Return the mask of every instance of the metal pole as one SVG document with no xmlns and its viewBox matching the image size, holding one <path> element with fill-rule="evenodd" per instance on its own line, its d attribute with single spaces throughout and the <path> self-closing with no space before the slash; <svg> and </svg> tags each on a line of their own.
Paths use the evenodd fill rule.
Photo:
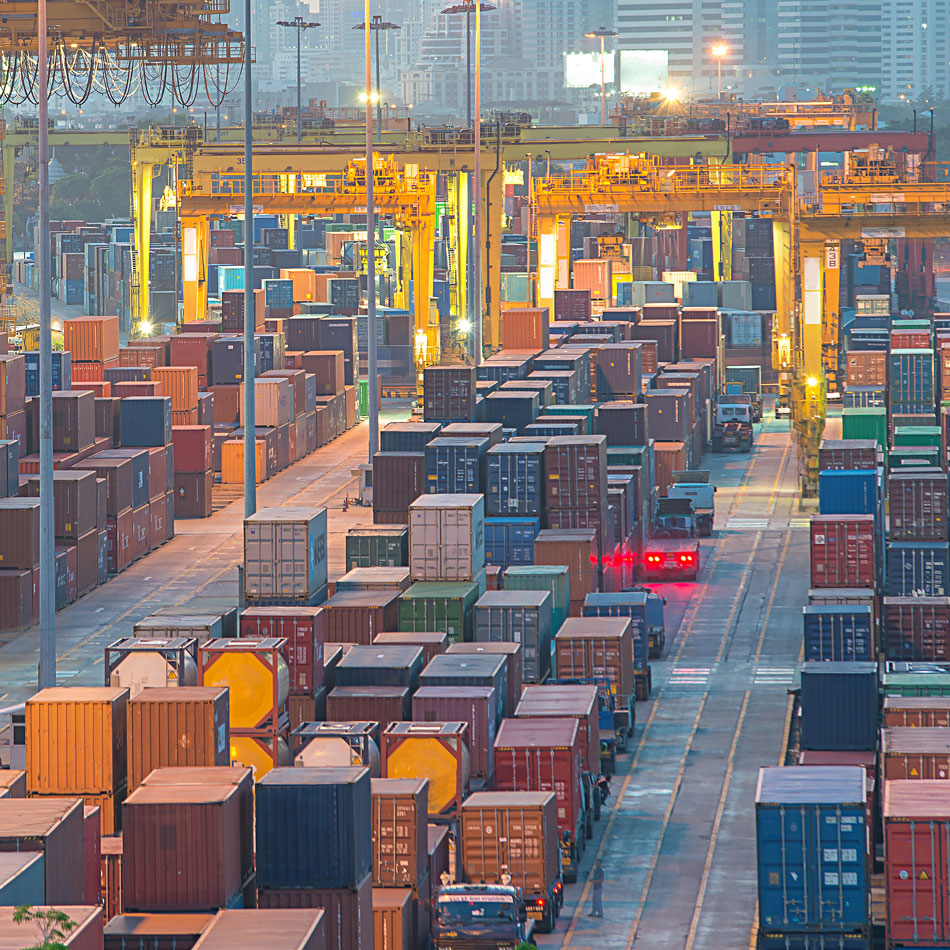
<svg viewBox="0 0 950 950">
<path fill-rule="evenodd" d="M 301 94 L 301 46 L 302 20 L 298 15 L 297 20 L 297 142 L 300 143 L 302 139 L 301 128 L 302 92 Z"/>
<path fill-rule="evenodd" d="M 40 654 L 37 685 L 41 688 L 56 686 L 55 569 L 54 538 L 52 408 L 51 299 L 49 215 L 48 83 L 47 56 L 47 1 L 39 0 L 37 21 L 38 33 L 38 87 L 39 212 L 38 216 L 39 254 L 40 413 L 39 426 L 40 452 L 40 616 Z"/>
<path fill-rule="evenodd" d="M 482 283 L 481 247 L 481 192 L 482 188 L 481 171 L 481 112 L 480 81 L 481 51 L 481 0 L 475 0 L 475 92 L 474 129 L 474 177 L 475 233 L 473 260 L 474 276 L 474 318 L 473 337 L 474 361 L 477 366 L 482 360 L 483 332 Z"/>
<path fill-rule="evenodd" d="M 376 137 L 381 137 L 382 127 L 382 103 L 380 79 L 380 62 L 379 39 L 381 28 L 381 23 L 375 30 L 375 62 L 376 76 L 377 112 Z"/>
<path fill-rule="evenodd" d="M 472 128 L 472 116 L 471 85 L 472 81 L 471 70 L 472 63 L 471 46 L 471 9 L 466 12 L 466 28 L 467 82 L 466 90 L 467 94 L 467 128 Z"/>
<path fill-rule="evenodd" d="M 721 100 L 721 68 L 722 58 L 720 55 L 717 59 L 717 100 Z"/>
<path fill-rule="evenodd" d="M 600 58 L 601 72 L 601 103 L 602 107 L 601 114 L 601 122 L 602 126 L 606 124 L 605 91 L 605 37 L 601 34 L 600 39 L 601 54 Z"/>
<path fill-rule="evenodd" d="M 220 142 L 221 132 L 221 125 L 220 102 L 216 108 L 216 142 Z"/>
<path fill-rule="evenodd" d="M 378 393 L 376 335 L 376 297 L 374 175 L 371 86 L 371 23 L 370 0 L 364 0 L 365 30 L 365 73 L 366 175 L 367 291 L 368 375 L 369 443 L 369 461 L 371 464 L 378 449 Z"/>
<path fill-rule="evenodd" d="M 244 63 L 245 79 L 244 182 L 245 197 L 244 218 L 244 407 L 244 487 L 245 517 L 251 517 L 256 511 L 256 443 L 254 333 L 255 329 L 254 292 L 253 155 L 252 40 L 251 28 L 252 14 L 252 0 L 245 0 L 245 58 Z"/>
</svg>

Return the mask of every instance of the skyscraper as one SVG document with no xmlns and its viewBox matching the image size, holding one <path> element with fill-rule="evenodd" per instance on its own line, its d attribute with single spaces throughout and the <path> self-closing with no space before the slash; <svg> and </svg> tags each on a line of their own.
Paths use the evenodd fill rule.
<svg viewBox="0 0 950 950">
<path fill-rule="evenodd" d="M 907 99 L 915 100 L 927 94 L 941 98 L 950 96 L 950 2 L 946 0 L 882 0 L 882 97 L 891 100 Z"/>
</svg>

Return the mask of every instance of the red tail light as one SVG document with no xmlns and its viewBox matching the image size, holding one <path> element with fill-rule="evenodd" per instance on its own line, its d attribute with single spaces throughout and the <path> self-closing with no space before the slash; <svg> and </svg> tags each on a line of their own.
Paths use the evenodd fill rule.
<svg viewBox="0 0 950 950">
<path fill-rule="evenodd" d="M 679 555 L 679 559 L 682 564 L 692 564 L 694 559 L 692 554 L 685 553 Z"/>
<path fill-rule="evenodd" d="M 647 554 L 646 557 L 647 562 L 651 564 L 657 564 L 661 563 L 661 556 L 657 554 Z"/>
<path fill-rule="evenodd" d="M 538 906 L 542 908 L 544 907 L 546 903 L 546 899 L 544 898 L 538 898 L 536 902 Z"/>
</svg>

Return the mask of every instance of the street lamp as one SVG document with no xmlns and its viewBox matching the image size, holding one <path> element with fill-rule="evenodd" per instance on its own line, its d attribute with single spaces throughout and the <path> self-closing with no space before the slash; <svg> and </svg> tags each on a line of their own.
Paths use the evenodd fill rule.
<svg viewBox="0 0 950 950">
<path fill-rule="evenodd" d="M 380 31 L 402 29 L 399 25 L 391 22 L 383 21 L 381 15 L 373 15 L 369 28 L 375 32 L 375 61 L 377 102 L 377 136 L 381 135 L 382 127 L 382 110 L 380 76 L 380 58 L 379 37 Z M 352 28 L 358 30 L 363 30 L 367 28 L 365 23 L 360 23 Z"/>
<path fill-rule="evenodd" d="M 441 14 L 445 15 L 458 14 L 462 13 L 466 14 L 466 25 L 467 29 L 466 38 L 467 73 L 467 127 L 472 127 L 472 101 L 471 90 L 472 84 L 471 67 L 472 63 L 471 46 L 471 16 L 473 12 L 488 12 L 496 9 L 495 5 L 485 2 L 481 2 L 476 10 L 475 0 L 464 0 L 442 10 Z"/>
<path fill-rule="evenodd" d="M 616 31 L 609 30 L 601 26 L 598 30 L 592 31 L 585 34 L 586 38 L 599 38 L 600 42 L 601 87 L 601 124 L 606 126 L 605 72 L 605 39 L 608 37 L 614 37 L 618 35 Z"/>
<path fill-rule="evenodd" d="M 298 15 L 292 21 L 280 20 L 276 24 L 281 27 L 297 29 L 297 60 L 296 64 L 297 70 L 297 143 L 301 142 L 301 116 L 302 112 L 301 97 L 301 35 L 303 31 L 318 27 L 321 23 L 304 21 L 303 17 Z"/>
<path fill-rule="evenodd" d="M 722 87 L 721 80 L 721 70 L 723 57 L 727 55 L 729 51 L 727 46 L 721 42 L 712 47 L 711 51 L 713 56 L 717 58 L 717 99 L 721 99 L 721 91 Z"/>
<path fill-rule="evenodd" d="M 374 180 L 375 171 L 373 150 L 372 117 L 373 91 L 372 87 L 370 31 L 373 27 L 370 4 L 370 0 L 364 0 L 365 114 L 366 135 L 365 142 L 366 222 L 367 317 L 368 355 L 368 405 L 369 417 L 368 460 L 371 465 L 378 448 L 379 441 L 378 392 L 376 330 L 376 271 L 375 262 L 376 252 Z"/>
</svg>

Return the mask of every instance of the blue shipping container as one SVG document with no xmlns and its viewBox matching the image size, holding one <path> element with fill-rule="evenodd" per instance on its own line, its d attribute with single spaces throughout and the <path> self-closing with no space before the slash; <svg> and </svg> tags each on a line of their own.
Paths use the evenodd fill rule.
<svg viewBox="0 0 950 950">
<path fill-rule="evenodd" d="M 892 411 L 902 413 L 931 413 L 934 408 L 934 380 L 933 351 L 929 349 L 899 349 L 890 351 L 889 367 L 890 404 Z"/>
<path fill-rule="evenodd" d="M 948 576 L 950 572 L 950 553 L 946 542 L 911 541 L 900 541 L 887 543 L 887 593 L 891 596 L 911 596 L 944 597 L 949 593 Z"/>
<path fill-rule="evenodd" d="M 631 619 L 631 630 L 633 643 L 634 667 L 638 669 L 646 669 L 648 654 L 647 606 L 648 595 L 644 592 L 629 591 L 618 593 L 595 593 L 587 594 L 584 601 L 582 615 L 588 617 L 626 617 Z"/>
<path fill-rule="evenodd" d="M 880 489 L 881 479 L 877 470 L 831 470 L 819 472 L 819 514 L 873 514 L 880 520 L 882 498 Z"/>
<path fill-rule="evenodd" d="M 274 279 L 264 281 L 265 303 L 267 307 L 286 309 L 293 307 L 293 281 L 289 279 Z"/>
<path fill-rule="evenodd" d="M 410 452 L 419 453 L 424 452 L 427 443 L 437 436 L 442 427 L 442 423 L 434 422 L 395 422 L 388 425 L 380 431 L 380 451 L 387 452 Z"/>
<path fill-rule="evenodd" d="M 487 564 L 496 565 L 504 569 L 514 565 L 534 565 L 534 542 L 541 529 L 540 518 L 485 518 L 485 558 Z"/>
<path fill-rule="evenodd" d="M 867 751 L 876 749 L 879 723 L 878 676 L 877 664 L 870 662 L 805 662 L 801 672 L 801 733 L 800 744 L 802 749 L 836 751 Z"/>
<path fill-rule="evenodd" d="M 871 950 L 871 943 L 867 932 L 860 931 L 837 933 L 764 932 L 760 930 L 755 950 Z M 936 948 L 915 948 L 915 950 L 936 950 Z"/>
<path fill-rule="evenodd" d="M 367 768 L 339 767 L 305 768 L 275 768 L 256 783 L 255 792 L 256 805 L 257 885 L 262 888 L 298 888 L 331 889 L 355 887 L 372 869 L 371 835 L 372 831 L 370 774 Z"/>
<path fill-rule="evenodd" d="M 123 447 L 155 447 L 164 446 L 172 442 L 171 423 L 171 399 L 167 397 L 126 397 L 121 400 L 120 413 L 120 421 L 121 443 Z"/>
<path fill-rule="evenodd" d="M 71 390 L 71 356 L 69 351 L 52 351 L 52 378 L 54 391 Z M 26 396 L 39 396 L 39 351 L 27 351 L 24 352 Z"/>
<path fill-rule="evenodd" d="M 489 394 L 481 403 L 483 421 L 500 423 L 503 427 L 521 430 L 534 422 L 539 413 L 539 393 L 514 390 L 501 390 Z"/>
<path fill-rule="evenodd" d="M 804 646 L 804 656 L 807 661 L 860 661 L 869 662 L 874 659 L 874 652 L 871 608 L 867 606 L 843 605 L 803 606 Z"/>
<path fill-rule="evenodd" d="M 870 901 L 866 817 L 866 773 L 862 767 L 795 767 L 760 768 L 756 797 L 756 815 L 759 916 L 762 929 L 806 931 L 851 931 L 868 926 Z"/>
<path fill-rule="evenodd" d="M 491 447 L 487 452 L 486 513 L 490 515 L 524 516 L 539 515 L 543 511 L 545 494 L 544 471 L 544 443 L 506 443 Z"/>
<path fill-rule="evenodd" d="M 486 459 L 489 443 L 489 438 L 465 438 L 440 436 L 428 442 L 425 447 L 426 492 L 432 494 L 480 494 L 484 493 Z"/>
</svg>

